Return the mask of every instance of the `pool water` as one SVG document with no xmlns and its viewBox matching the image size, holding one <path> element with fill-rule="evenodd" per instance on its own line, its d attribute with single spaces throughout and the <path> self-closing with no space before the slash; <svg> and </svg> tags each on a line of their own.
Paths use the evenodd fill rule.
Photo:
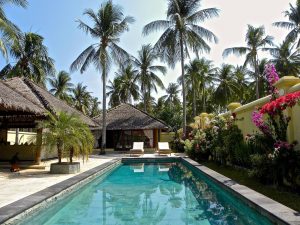
<svg viewBox="0 0 300 225">
<path fill-rule="evenodd" d="M 213 182 L 203 174 L 197 172 L 193 172 L 180 162 L 175 163 L 153 164 L 138 163 L 140 164 L 123 165 L 117 168 L 103 180 L 100 178 L 95 180 L 78 191 L 35 216 L 22 223 L 22 225 L 112 225 L 182 225 L 228 225 L 246 225 L 250 224 L 257 225 L 273 224 L 267 219 Z"/>
</svg>

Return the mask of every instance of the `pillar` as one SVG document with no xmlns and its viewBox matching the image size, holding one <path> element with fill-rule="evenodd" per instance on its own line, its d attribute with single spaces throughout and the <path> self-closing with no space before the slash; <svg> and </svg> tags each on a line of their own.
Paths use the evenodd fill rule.
<svg viewBox="0 0 300 225">
<path fill-rule="evenodd" d="M 40 164 L 41 163 L 41 159 L 42 143 L 42 129 L 37 129 L 36 145 L 36 149 L 35 162 L 36 164 Z"/>
<path fill-rule="evenodd" d="M 156 148 L 157 148 L 158 144 L 158 129 L 153 129 L 153 147 Z"/>
</svg>

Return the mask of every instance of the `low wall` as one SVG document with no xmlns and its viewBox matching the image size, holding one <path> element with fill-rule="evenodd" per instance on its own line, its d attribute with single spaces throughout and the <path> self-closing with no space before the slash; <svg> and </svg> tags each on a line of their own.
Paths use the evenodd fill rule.
<svg viewBox="0 0 300 225">
<path fill-rule="evenodd" d="M 225 116 L 230 115 L 233 113 L 235 114 L 237 119 L 236 123 L 241 130 L 244 136 L 248 134 L 252 134 L 258 130 L 253 123 L 251 117 L 252 114 L 255 109 L 260 107 L 266 103 L 270 101 L 270 96 L 267 96 L 252 102 L 245 105 L 239 105 L 236 103 L 232 103 L 228 105 L 229 111 L 221 115 Z M 297 141 L 300 143 L 300 105 L 296 105 L 292 108 L 289 108 L 284 111 L 285 114 L 291 117 L 291 120 L 289 124 L 288 131 L 288 138 L 289 142 Z M 284 77 L 279 80 L 275 85 L 279 91 L 280 95 L 284 95 L 290 93 L 297 92 L 295 91 L 300 91 L 300 79 L 295 77 L 287 76 L 289 77 Z M 295 147 L 300 150 L 300 144 Z"/>
</svg>

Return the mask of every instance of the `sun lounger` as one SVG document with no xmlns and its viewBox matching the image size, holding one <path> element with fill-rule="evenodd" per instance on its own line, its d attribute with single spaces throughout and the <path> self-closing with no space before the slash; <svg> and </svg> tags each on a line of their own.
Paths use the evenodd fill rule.
<svg viewBox="0 0 300 225">
<path fill-rule="evenodd" d="M 143 155 L 144 153 L 144 143 L 142 142 L 134 142 L 133 145 L 133 147 L 130 151 L 130 156 L 133 155 Z"/>
<path fill-rule="evenodd" d="M 163 154 L 165 155 L 170 154 L 170 156 L 172 152 L 169 146 L 169 143 L 167 142 L 158 142 L 158 153 L 159 155 Z"/>
</svg>

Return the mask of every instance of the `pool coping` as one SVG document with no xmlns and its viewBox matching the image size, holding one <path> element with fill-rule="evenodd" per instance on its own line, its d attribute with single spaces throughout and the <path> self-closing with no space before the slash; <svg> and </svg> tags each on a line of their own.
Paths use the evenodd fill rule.
<svg viewBox="0 0 300 225">
<path fill-rule="evenodd" d="M 19 221 L 39 210 L 42 208 L 46 208 L 48 204 L 52 203 L 58 200 L 62 195 L 66 195 L 76 190 L 85 185 L 94 179 L 95 177 L 103 174 L 115 167 L 121 164 L 121 158 L 115 158 L 98 166 L 79 174 L 37 192 L 16 201 L 0 208 L 0 224 L 5 225 L 14 224 Z"/>
<path fill-rule="evenodd" d="M 238 184 L 238 183 L 231 179 L 205 166 L 187 157 L 181 157 L 181 160 L 189 164 L 207 176 L 233 194 L 244 202 L 249 206 L 253 208 L 276 224 L 284 225 L 288 224 L 293 225 L 300 225 L 300 213 L 286 206 L 251 189 L 243 185 Z"/>
<path fill-rule="evenodd" d="M 41 209 L 44 207 L 46 208 L 48 204 L 56 201 L 63 195 L 67 194 L 71 191 L 73 192 L 93 180 L 97 176 L 104 174 L 108 171 L 124 162 L 136 163 L 141 162 L 151 163 L 152 162 L 180 161 L 188 164 L 208 177 L 244 202 L 249 206 L 253 208 L 276 224 L 283 224 L 300 225 L 300 213 L 261 194 L 243 185 L 239 184 L 233 180 L 187 157 L 180 157 L 161 157 L 157 158 L 153 157 L 146 158 L 134 157 L 125 157 L 112 159 L 112 160 L 75 176 L 67 179 L 12 203 L 0 208 L 0 224 L 4 225 L 13 224 Z"/>
</svg>

